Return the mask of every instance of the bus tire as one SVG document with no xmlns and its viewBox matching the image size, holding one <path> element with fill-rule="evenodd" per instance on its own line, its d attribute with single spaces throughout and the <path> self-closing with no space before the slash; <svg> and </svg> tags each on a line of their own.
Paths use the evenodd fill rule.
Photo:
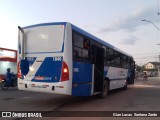
<svg viewBox="0 0 160 120">
<path fill-rule="evenodd" d="M 126 90 L 128 85 L 127 79 L 126 82 L 123 88 L 123 90 Z"/>
<path fill-rule="evenodd" d="M 106 98 L 109 92 L 109 84 L 107 80 L 104 80 L 104 84 L 102 93 L 99 94 L 99 97 L 102 98 Z"/>
</svg>

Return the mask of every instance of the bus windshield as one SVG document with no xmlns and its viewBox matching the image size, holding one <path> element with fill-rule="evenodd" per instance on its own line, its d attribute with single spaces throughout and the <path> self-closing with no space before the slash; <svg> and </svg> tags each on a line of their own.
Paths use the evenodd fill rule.
<svg viewBox="0 0 160 120">
<path fill-rule="evenodd" d="M 24 41 L 25 45 L 24 44 L 25 48 L 25 53 L 46 52 L 58 52 L 62 51 L 63 42 L 64 34 L 64 25 L 53 25 L 51 26 L 41 26 L 25 28 L 24 30 L 26 38 L 26 41 Z M 21 32 L 18 34 L 22 34 Z"/>
</svg>

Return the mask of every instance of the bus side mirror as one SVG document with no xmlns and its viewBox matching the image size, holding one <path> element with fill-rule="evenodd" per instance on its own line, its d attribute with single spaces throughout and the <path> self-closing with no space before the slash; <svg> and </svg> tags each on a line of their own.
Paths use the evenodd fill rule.
<svg viewBox="0 0 160 120">
<path fill-rule="evenodd" d="M 22 60 L 21 60 L 20 64 L 20 68 L 23 75 L 26 75 L 29 71 L 29 61 L 25 59 L 24 59 Z"/>
</svg>

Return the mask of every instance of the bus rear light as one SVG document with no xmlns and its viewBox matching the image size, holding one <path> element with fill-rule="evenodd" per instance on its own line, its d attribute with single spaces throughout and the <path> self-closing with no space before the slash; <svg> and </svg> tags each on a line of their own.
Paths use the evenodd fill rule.
<svg viewBox="0 0 160 120">
<path fill-rule="evenodd" d="M 21 79 L 22 79 L 22 76 L 20 68 L 20 61 L 18 62 L 17 71 L 17 77 Z"/>
<path fill-rule="evenodd" d="M 56 88 L 64 88 L 64 86 L 56 86 Z"/>
<path fill-rule="evenodd" d="M 67 64 L 63 61 L 62 68 L 62 70 L 61 81 L 65 81 L 69 80 L 69 69 Z"/>
</svg>

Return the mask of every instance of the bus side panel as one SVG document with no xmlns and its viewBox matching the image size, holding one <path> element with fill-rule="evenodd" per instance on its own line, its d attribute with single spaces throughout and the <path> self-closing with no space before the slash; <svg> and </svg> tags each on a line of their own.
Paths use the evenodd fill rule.
<svg viewBox="0 0 160 120">
<path fill-rule="evenodd" d="M 72 87 L 72 95 L 75 96 L 90 96 L 91 94 L 91 84 L 78 84 Z"/>
<path fill-rule="evenodd" d="M 124 87 L 125 83 L 127 79 L 128 74 L 128 70 L 126 69 L 113 67 L 109 67 L 108 72 L 106 78 L 107 76 L 110 80 L 110 86 L 109 90 L 120 88 Z"/>
<path fill-rule="evenodd" d="M 80 62 L 73 62 L 73 70 L 74 68 L 73 74 L 72 89 L 72 95 L 75 96 L 89 96 L 91 95 L 92 81 L 92 64 Z"/>
</svg>

